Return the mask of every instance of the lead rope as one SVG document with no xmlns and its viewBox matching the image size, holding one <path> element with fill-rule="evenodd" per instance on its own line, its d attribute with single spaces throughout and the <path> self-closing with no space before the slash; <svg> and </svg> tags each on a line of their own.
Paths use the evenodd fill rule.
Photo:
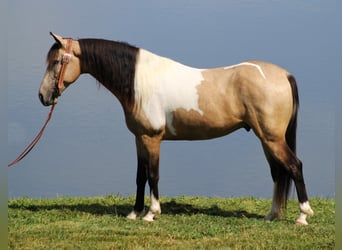
<svg viewBox="0 0 342 250">
<path fill-rule="evenodd" d="M 56 104 L 55 101 L 52 105 L 51 109 L 44 124 L 42 128 L 34 139 L 14 161 L 8 164 L 8 168 L 16 164 L 22 160 L 33 148 L 38 142 L 42 135 L 47 125 L 50 120 Z M 72 56 L 71 52 L 72 44 L 72 39 L 68 38 L 67 41 L 66 49 L 66 53 L 63 54 L 61 64 L 62 62 L 62 66 L 59 73 L 58 78 L 57 88 L 58 88 L 59 95 L 61 94 L 61 90 L 63 90 L 64 86 L 64 75 L 67 64 L 70 62 Z"/>
<path fill-rule="evenodd" d="M 33 148 L 37 143 L 43 134 L 44 131 L 47 125 L 50 120 L 56 104 L 54 103 L 51 108 L 51 109 L 43 126 L 37 135 L 34 139 L 14 161 L 8 164 L 8 167 L 10 167 L 16 164 L 22 160 Z"/>
</svg>

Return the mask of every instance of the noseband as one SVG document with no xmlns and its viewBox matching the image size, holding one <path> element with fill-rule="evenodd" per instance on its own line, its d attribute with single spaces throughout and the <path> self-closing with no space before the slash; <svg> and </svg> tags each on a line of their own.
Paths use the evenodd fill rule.
<svg viewBox="0 0 342 250">
<path fill-rule="evenodd" d="M 67 64 L 71 61 L 72 56 L 71 52 L 72 44 L 72 39 L 68 38 L 70 39 L 67 39 L 66 49 L 65 52 L 62 57 L 61 64 L 62 65 L 58 75 L 57 83 L 56 86 L 58 90 L 58 96 L 60 96 L 62 92 L 65 88 L 64 81 L 64 76 Z"/>
</svg>

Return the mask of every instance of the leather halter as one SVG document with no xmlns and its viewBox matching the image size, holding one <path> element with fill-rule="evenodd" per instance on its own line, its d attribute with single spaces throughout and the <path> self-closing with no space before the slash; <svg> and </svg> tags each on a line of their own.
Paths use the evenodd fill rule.
<svg viewBox="0 0 342 250">
<path fill-rule="evenodd" d="M 60 70 L 59 73 L 57 81 L 58 96 L 60 96 L 62 92 L 65 88 L 64 81 L 64 76 L 67 64 L 71 61 L 72 55 L 70 52 L 71 52 L 72 44 L 72 39 L 68 38 L 70 39 L 67 39 L 66 49 L 65 52 L 62 57 L 61 64 L 62 65 Z"/>
</svg>

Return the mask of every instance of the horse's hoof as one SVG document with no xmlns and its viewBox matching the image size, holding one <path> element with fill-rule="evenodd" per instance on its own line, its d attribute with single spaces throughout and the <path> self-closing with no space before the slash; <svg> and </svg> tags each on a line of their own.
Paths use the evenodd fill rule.
<svg viewBox="0 0 342 250">
<path fill-rule="evenodd" d="M 133 211 L 129 214 L 128 214 L 126 218 L 134 220 L 137 218 L 137 213 L 134 211 Z"/>
<path fill-rule="evenodd" d="M 134 211 L 134 210 L 129 214 L 128 214 L 126 218 L 134 220 L 138 217 L 142 216 L 142 215 L 144 212 L 144 210 L 140 212 Z"/>
<path fill-rule="evenodd" d="M 154 220 L 154 215 L 155 217 L 154 212 L 153 214 L 150 210 L 143 218 L 144 221 L 153 222 Z"/>
<path fill-rule="evenodd" d="M 307 219 L 303 219 L 299 218 L 296 220 L 296 224 L 298 225 L 307 226 L 308 224 L 309 223 L 305 220 Z"/>
<path fill-rule="evenodd" d="M 306 220 L 307 215 L 305 213 L 301 213 L 297 220 L 296 219 L 296 224 L 298 225 L 302 225 L 307 226 L 308 224 L 308 222 Z"/>
<path fill-rule="evenodd" d="M 264 219 L 268 221 L 272 221 L 279 218 L 279 215 L 274 213 L 268 213 L 270 214 L 266 215 Z"/>
</svg>

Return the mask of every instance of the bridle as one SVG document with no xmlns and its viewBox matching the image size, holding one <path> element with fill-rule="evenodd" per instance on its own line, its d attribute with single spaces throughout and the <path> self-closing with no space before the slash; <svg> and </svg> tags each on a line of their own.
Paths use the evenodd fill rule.
<svg viewBox="0 0 342 250">
<path fill-rule="evenodd" d="M 65 88 L 64 81 L 64 76 L 66 68 L 66 67 L 71 60 L 72 56 L 71 52 L 72 46 L 72 39 L 68 37 L 67 42 L 65 52 L 62 57 L 61 62 L 61 68 L 58 75 L 57 82 L 56 86 L 58 91 L 58 96 L 60 96 L 62 92 Z"/>
<path fill-rule="evenodd" d="M 64 76 L 66 68 L 72 57 L 71 51 L 72 45 L 72 39 L 68 38 L 67 41 L 66 48 L 65 52 L 62 57 L 61 64 L 62 65 L 60 70 L 58 76 L 56 83 L 56 87 L 58 91 L 58 96 L 60 96 L 62 92 L 65 88 L 64 81 Z M 43 134 L 44 131 L 47 125 L 50 120 L 55 107 L 56 103 L 53 103 L 50 111 L 43 126 L 37 135 L 34 139 L 24 150 L 15 160 L 8 164 L 8 168 L 16 164 L 24 158 L 33 148 L 37 143 Z"/>
</svg>

